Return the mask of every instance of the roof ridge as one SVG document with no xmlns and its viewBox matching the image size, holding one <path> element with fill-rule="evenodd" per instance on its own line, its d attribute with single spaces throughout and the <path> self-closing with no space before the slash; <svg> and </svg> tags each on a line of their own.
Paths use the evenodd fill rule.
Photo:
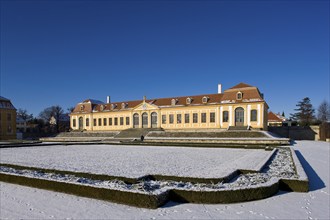
<svg viewBox="0 0 330 220">
<path fill-rule="evenodd" d="M 254 87 L 256 86 L 252 86 L 248 84 L 241 82 L 240 83 L 228 89 L 236 89 L 250 87 Z"/>
<path fill-rule="evenodd" d="M 156 100 L 172 99 L 175 98 L 184 98 L 200 96 L 216 95 L 223 95 L 223 93 L 213 93 L 209 94 L 204 94 L 198 95 L 182 96 L 169 97 L 155 98 L 151 99 L 147 99 L 146 102 L 148 102 Z M 136 100 L 126 101 L 121 101 L 109 103 L 105 103 L 105 104 L 120 103 L 136 102 L 141 101 L 142 103 L 143 99 L 140 100 Z"/>
</svg>

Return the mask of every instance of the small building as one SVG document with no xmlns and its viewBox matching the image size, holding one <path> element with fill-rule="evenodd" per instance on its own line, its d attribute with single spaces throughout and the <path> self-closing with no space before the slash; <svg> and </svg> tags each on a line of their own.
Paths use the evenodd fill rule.
<svg viewBox="0 0 330 220">
<path fill-rule="evenodd" d="M 275 127 L 282 126 L 284 121 L 286 121 L 286 118 L 278 114 L 276 114 L 270 111 L 268 114 L 268 120 L 267 125 L 270 126 Z"/>
<path fill-rule="evenodd" d="M 27 121 L 21 118 L 22 117 L 17 116 L 16 119 L 16 126 L 17 132 L 19 132 L 23 133 L 27 132 L 27 131 L 29 127 L 27 122 L 25 122 Z"/>
<path fill-rule="evenodd" d="M 110 102 L 110 98 L 108 95 L 106 104 L 100 101 L 89 99 L 77 104 L 70 115 L 70 127 L 74 130 L 101 131 L 118 131 L 131 128 L 161 128 L 166 130 L 213 129 L 228 129 L 232 127 L 249 127 L 255 129 L 267 130 L 267 120 L 268 106 L 262 94 L 257 87 L 242 83 L 221 92 L 221 84 L 218 85 L 218 93 L 201 95 L 193 95 L 177 97 L 148 99 L 144 96 L 142 100 L 115 102 Z"/>
<path fill-rule="evenodd" d="M 10 100 L 1 96 L 0 97 L 0 140 L 16 139 L 16 109 L 13 105 Z"/>
<path fill-rule="evenodd" d="M 56 126 L 58 123 L 58 126 L 59 132 L 63 132 L 69 130 L 70 126 L 70 116 L 67 114 L 63 114 L 59 115 L 58 121 L 53 115 L 50 120 L 50 122 L 49 120 L 50 125 Z"/>
</svg>

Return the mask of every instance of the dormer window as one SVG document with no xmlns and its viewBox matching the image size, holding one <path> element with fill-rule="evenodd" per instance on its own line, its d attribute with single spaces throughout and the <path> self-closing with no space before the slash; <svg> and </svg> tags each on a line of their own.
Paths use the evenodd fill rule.
<svg viewBox="0 0 330 220">
<path fill-rule="evenodd" d="M 206 96 L 205 95 L 202 99 L 203 104 L 206 104 L 208 102 L 209 98 Z"/>
<path fill-rule="evenodd" d="M 191 104 L 192 100 L 189 96 L 186 100 L 186 104 Z"/>
<path fill-rule="evenodd" d="M 241 100 L 242 98 L 242 94 L 243 96 L 242 92 L 238 92 L 236 96 L 236 97 L 237 100 Z"/>
<path fill-rule="evenodd" d="M 83 111 L 85 107 L 84 105 L 81 105 L 80 108 L 81 111 Z"/>
<path fill-rule="evenodd" d="M 103 105 L 100 106 L 100 111 L 103 111 L 105 108 L 105 106 Z"/>
<path fill-rule="evenodd" d="M 116 104 L 111 104 L 111 108 L 112 110 L 116 108 Z"/>
<path fill-rule="evenodd" d="M 127 105 L 127 103 L 122 103 L 121 106 L 122 109 L 125 109 Z"/>
<path fill-rule="evenodd" d="M 171 101 L 171 105 L 176 105 L 177 101 L 177 99 L 172 99 Z"/>
</svg>

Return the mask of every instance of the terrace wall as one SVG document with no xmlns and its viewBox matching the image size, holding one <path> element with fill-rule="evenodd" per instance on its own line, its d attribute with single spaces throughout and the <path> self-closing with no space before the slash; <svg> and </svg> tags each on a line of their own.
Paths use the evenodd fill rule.
<svg viewBox="0 0 330 220">
<path fill-rule="evenodd" d="M 291 127 L 293 126 L 289 126 L 285 127 L 283 126 L 281 127 L 268 127 L 268 130 L 271 132 L 283 137 L 289 138 L 295 140 L 319 140 L 318 129 L 319 131 L 318 126 L 314 126 L 308 127 L 310 126 L 304 127 L 297 126 Z"/>
</svg>

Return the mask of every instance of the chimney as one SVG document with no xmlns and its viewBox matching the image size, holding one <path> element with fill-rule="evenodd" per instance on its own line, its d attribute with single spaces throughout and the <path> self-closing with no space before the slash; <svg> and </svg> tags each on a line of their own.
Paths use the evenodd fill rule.
<svg viewBox="0 0 330 220">
<path fill-rule="evenodd" d="M 218 94 L 221 94 L 222 92 L 222 85 L 220 84 L 218 84 Z"/>
<path fill-rule="evenodd" d="M 110 102 L 110 96 L 107 96 L 107 104 L 111 103 Z"/>
</svg>

